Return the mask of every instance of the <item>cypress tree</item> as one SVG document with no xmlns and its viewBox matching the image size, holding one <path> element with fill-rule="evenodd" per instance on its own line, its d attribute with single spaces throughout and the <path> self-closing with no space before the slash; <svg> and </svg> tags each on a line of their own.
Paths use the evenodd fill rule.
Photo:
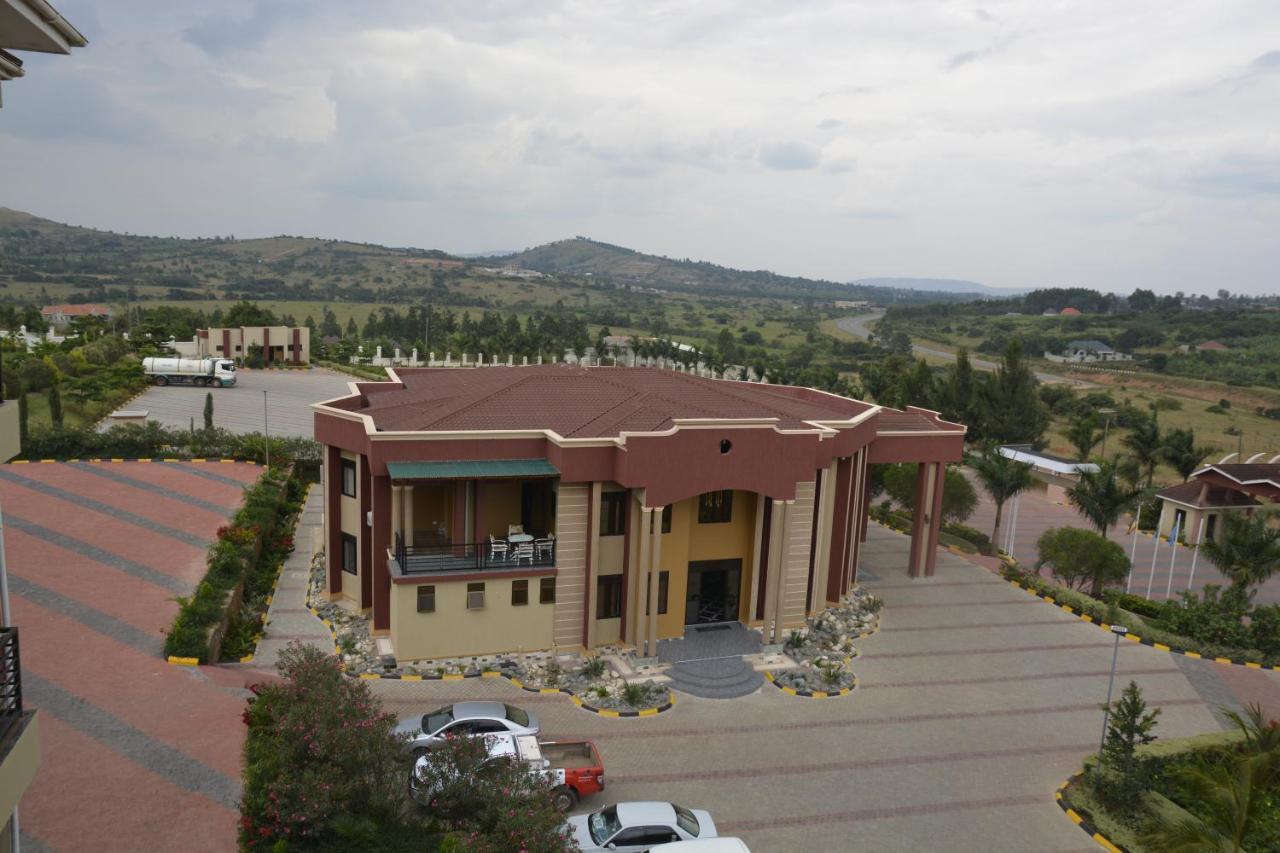
<svg viewBox="0 0 1280 853">
<path fill-rule="evenodd" d="M 1010 342 L 1001 363 L 983 385 L 987 437 L 1001 443 L 1038 443 L 1051 420 L 1049 412 L 1037 393 L 1038 380 L 1023 359 L 1023 349 L 1021 337 L 1014 337 Z"/>
<path fill-rule="evenodd" d="M 214 404 L 211 392 L 207 392 L 203 411 L 204 429 L 207 431 L 212 431 L 214 424 Z"/>
<path fill-rule="evenodd" d="M 26 389 L 22 388 L 18 397 L 20 446 L 25 448 L 28 437 L 28 426 L 29 406 Z"/>
<path fill-rule="evenodd" d="M 61 427 L 63 424 L 63 414 L 59 384 L 56 383 L 51 385 L 48 394 L 48 401 L 51 420 L 55 427 Z"/>
</svg>

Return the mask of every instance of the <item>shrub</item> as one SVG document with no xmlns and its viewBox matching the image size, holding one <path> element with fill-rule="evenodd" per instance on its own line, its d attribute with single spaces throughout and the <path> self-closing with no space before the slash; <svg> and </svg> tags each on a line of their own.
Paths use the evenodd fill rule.
<svg viewBox="0 0 1280 853">
<path fill-rule="evenodd" d="M 957 523 L 946 523 L 941 526 L 942 531 L 971 543 L 978 548 L 979 552 L 988 555 L 994 553 L 990 536 L 969 526 Z"/>
<path fill-rule="evenodd" d="M 1280 654 L 1280 605 L 1271 604 L 1257 606 L 1249 613 L 1249 631 L 1253 646 L 1268 655 L 1275 655 Z"/>
<path fill-rule="evenodd" d="M 1136 754 L 1137 747 L 1150 743 L 1156 737 L 1152 733 L 1160 712 L 1159 708 L 1148 712 L 1141 690 L 1132 680 L 1117 701 L 1111 706 L 1100 764 L 1090 776 L 1095 791 L 1106 804 L 1121 814 L 1131 815 L 1139 809 L 1151 775 L 1150 765 Z"/>
<path fill-rule="evenodd" d="M 1238 587 L 1229 587 L 1224 590 L 1219 586 L 1210 584 L 1204 587 L 1199 595 L 1189 591 L 1180 593 L 1180 601 L 1167 603 L 1162 616 L 1162 621 L 1169 629 L 1201 641 L 1241 647 L 1249 645 L 1250 640 L 1249 631 L 1243 620 L 1249 608 L 1248 594 Z"/>
<path fill-rule="evenodd" d="M 350 828 L 350 819 L 395 829 L 418 822 L 405 808 L 403 791 L 412 759 L 395 732 L 396 718 L 383 710 L 364 682 L 344 677 L 336 658 L 295 642 L 281 653 L 278 666 L 283 683 L 256 685 L 243 718 L 249 730 L 244 748 L 244 768 L 239 839 L 243 850 L 269 850 L 337 844 Z"/>
<path fill-rule="evenodd" d="M 1210 405 L 1204 410 L 1208 413 L 1217 414 L 1225 414 L 1228 412 L 1224 408 L 1219 405 Z"/>
<path fill-rule="evenodd" d="M 594 680 L 600 678 L 606 670 L 607 666 L 603 658 L 599 656 L 588 658 L 581 667 L 582 674 L 589 679 Z"/>
<path fill-rule="evenodd" d="M 1164 602 L 1155 602 L 1141 596 L 1113 591 L 1104 592 L 1103 599 L 1108 602 L 1128 611 L 1144 617 L 1157 619 L 1161 617 L 1164 611 Z"/>
</svg>

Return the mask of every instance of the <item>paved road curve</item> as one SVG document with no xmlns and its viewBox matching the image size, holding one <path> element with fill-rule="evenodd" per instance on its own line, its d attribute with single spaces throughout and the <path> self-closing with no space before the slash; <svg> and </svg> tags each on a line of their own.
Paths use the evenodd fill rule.
<svg viewBox="0 0 1280 853">
<path fill-rule="evenodd" d="M 864 340 L 869 339 L 872 333 L 870 326 L 883 317 L 884 311 L 836 319 L 837 325 L 844 331 Z M 1093 387 L 1094 383 L 1069 378 L 1054 374 L 1036 371 L 1035 375 L 1038 380 L 1047 384 L 1067 383 L 1079 387 Z M 931 356 L 947 361 L 955 361 L 956 353 L 920 345 L 913 342 L 912 347 L 914 353 L 923 356 Z M 993 371 L 999 366 L 994 362 L 971 356 L 970 363 L 977 369 Z"/>
</svg>

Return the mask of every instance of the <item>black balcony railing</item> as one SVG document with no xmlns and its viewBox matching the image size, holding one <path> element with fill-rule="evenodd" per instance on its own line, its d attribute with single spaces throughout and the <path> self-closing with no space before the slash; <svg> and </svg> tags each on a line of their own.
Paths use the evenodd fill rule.
<svg viewBox="0 0 1280 853">
<path fill-rule="evenodd" d="M 19 652 L 18 628 L 0 628 L 0 738 L 7 733 L 10 727 L 20 722 L 23 715 L 22 691 Z"/>
<path fill-rule="evenodd" d="M 498 570 L 512 570 L 525 567 L 550 567 L 555 565 L 555 540 L 549 537 L 513 542 L 501 539 L 495 542 L 461 543 L 455 542 L 416 547 L 407 545 L 402 534 L 396 533 L 393 553 L 403 575 L 415 575 L 439 572 L 456 572 Z"/>
</svg>

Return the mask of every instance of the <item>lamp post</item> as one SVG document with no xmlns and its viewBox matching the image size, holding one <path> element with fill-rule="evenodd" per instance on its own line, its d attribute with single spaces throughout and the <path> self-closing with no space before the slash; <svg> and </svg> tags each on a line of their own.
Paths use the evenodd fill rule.
<svg viewBox="0 0 1280 853">
<path fill-rule="evenodd" d="M 1106 452 L 1107 440 L 1109 432 L 1109 425 L 1111 416 L 1117 412 L 1113 409 L 1101 409 L 1097 412 L 1105 416 L 1101 455 L 1104 460 L 1106 459 Z"/>
<path fill-rule="evenodd" d="M 1115 642 L 1106 702 L 1104 709 L 1104 717 L 1099 752 L 1099 761 L 1101 761 L 1109 720 L 1110 706 L 1112 699 L 1114 680 L 1118 655 L 1118 650 L 1120 638 L 1128 633 L 1127 627 L 1118 625 L 1111 625 L 1110 630 L 1115 636 Z"/>
<path fill-rule="evenodd" d="M 267 396 L 268 392 L 264 388 L 263 392 L 264 406 L 264 440 L 265 466 L 269 471 L 270 465 L 270 446 L 268 416 L 268 400 Z"/>
</svg>

